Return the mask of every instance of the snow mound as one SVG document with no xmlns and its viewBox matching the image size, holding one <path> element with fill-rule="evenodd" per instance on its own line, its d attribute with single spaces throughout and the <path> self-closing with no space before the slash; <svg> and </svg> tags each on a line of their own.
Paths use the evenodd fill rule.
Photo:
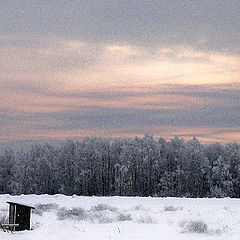
<svg viewBox="0 0 240 240">
<path fill-rule="evenodd" d="M 54 195 L 24 195 L 18 196 L 0 195 L 0 222 L 6 222 L 8 214 L 8 206 L 7 201 L 28 202 L 30 205 L 35 207 L 32 214 L 32 231 L 15 232 L 14 234 L 10 234 L 0 231 L 0 240 L 40 240 L 45 239 L 49 240 L 82 239 L 86 239 L 90 240 L 97 239 L 111 239 L 134 240 L 159 239 L 163 240 L 167 239 L 194 240 L 206 239 L 229 240 L 239 240 L 240 232 L 239 226 L 240 218 L 240 200 L 227 198 L 221 199 L 162 198 L 140 197 L 93 197 Z"/>
</svg>

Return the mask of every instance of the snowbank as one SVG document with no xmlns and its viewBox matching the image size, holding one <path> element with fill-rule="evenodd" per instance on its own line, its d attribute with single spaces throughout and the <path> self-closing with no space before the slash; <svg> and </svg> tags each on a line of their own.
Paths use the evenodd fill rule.
<svg viewBox="0 0 240 240">
<path fill-rule="evenodd" d="M 0 195 L 0 215 L 4 216 L 8 214 L 8 206 L 7 201 L 14 201 L 37 207 L 32 213 L 32 231 L 16 232 L 12 234 L 0 231 L 0 239 L 22 240 L 55 239 L 59 240 L 70 239 L 86 239 L 90 240 L 97 239 L 113 239 L 132 240 L 136 239 L 140 240 L 153 239 L 163 240 L 176 239 L 184 240 L 215 239 L 224 239 L 239 240 L 240 234 L 240 200 L 227 198 L 223 199 L 204 199 L 170 198 L 116 197 L 94 197 L 72 196 L 56 195 L 52 196 L 46 195 L 34 195 L 20 196 Z"/>
</svg>

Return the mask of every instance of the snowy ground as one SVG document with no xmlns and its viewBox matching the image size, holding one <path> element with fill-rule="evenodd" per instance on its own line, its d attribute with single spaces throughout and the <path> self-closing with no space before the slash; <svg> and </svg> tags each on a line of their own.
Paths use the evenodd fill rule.
<svg viewBox="0 0 240 240">
<path fill-rule="evenodd" d="M 13 201 L 37 207 L 32 216 L 32 231 L 14 232 L 13 234 L 0 231 L 0 240 L 40 240 L 44 239 L 59 240 L 71 239 L 104 240 L 110 239 L 123 240 L 144 240 L 148 239 L 159 240 L 198 240 L 203 239 L 209 240 L 213 239 L 236 240 L 240 240 L 240 199 L 201 199 L 167 198 L 116 197 L 87 197 L 75 196 L 69 197 L 61 195 L 36 195 L 20 196 L 0 195 L 0 219 L 4 219 L 3 215 L 8 215 L 8 206 L 7 201 Z"/>
</svg>

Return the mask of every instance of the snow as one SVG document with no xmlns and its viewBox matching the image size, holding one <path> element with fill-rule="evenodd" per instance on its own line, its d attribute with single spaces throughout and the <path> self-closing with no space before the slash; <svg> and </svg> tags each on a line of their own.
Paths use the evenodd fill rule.
<svg viewBox="0 0 240 240">
<path fill-rule="evenodd" d="M 179 198 L 123 197 L 91 197 L 55 195 L 51 196 L 47 195 L 24 195 L 18 196 L 0 195 L 0 215 L 8 215 L 8 206 L 7 201 L 17 202 L 36 207 L 32 215 L 32 226 L 33 230 L 29 231 L 15 232 L 13 234 L 0 231 L 0 240 L 40 240 L 44 239 L 55 240 L 76 239 L 101 240 L 105 239 L 120 240 L 132 240 L 136 239 L 141 240 L 151 239 L 164 240 L 174 239 L 178 240 L 211 240 L 215 239 L 220 240 L 239 240 L 240 236 L 240 199 L 232 199 L 228 198 L 220 199 L 201 199 Z M 190 223 L 200 222 L 201 226 L 207 226 L 207 230 L 202 232 L 196 231 L 189 231 Z M 61 220 L 59 213 L 62 213 L 63 218 Z M 76 214 L 75 216 L 73 212 L 79 210 Z M 41 204 L 52 204 L 50 205 L 39 205 Z"/>
</svg>

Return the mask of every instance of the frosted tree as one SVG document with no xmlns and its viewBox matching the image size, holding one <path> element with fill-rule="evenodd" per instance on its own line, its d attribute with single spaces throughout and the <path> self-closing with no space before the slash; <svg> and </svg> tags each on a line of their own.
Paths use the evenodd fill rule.
<svg viewBox="0 0 240 240">
<path fill-rule="evenodd" d="M 218 143 L 204 146 L 195 138 L 187 142 L 177 137 L 168 141 L 162 138 L 157 141 L 150 135 L 146 135 L 142 138 L 124 139 L 85 138 L 78 141 L 68 140 L 57 147 L 49 145 L 35 145 L 22 152 L 2 151 L 0 158 L 0 193 L 8 193 L 15 194 L 46 193 L 50 194 L 61 193 L 68 195 L 74 194 L 107 196 L 112 195 L 135 196 L 155 196 L 218 197 L 228 196 L 233 197 L 240 197 L 240 146 L 236 144 L 228 144 L 224 146 Z"/>
<path fill-rule="evenodd" d="M 14 175 L 14 155 L 13 151 L 9 151 L 5 150 L 2 156 L 0 156 L 0 193 L 10 193 L 12 190 L 12 186 Z"/>
</svg>

